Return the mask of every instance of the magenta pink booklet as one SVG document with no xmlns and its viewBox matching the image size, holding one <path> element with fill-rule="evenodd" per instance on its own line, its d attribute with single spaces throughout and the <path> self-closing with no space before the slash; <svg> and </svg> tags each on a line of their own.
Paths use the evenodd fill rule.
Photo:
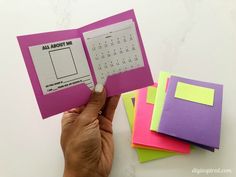
<svg viewBox="0 0 236 177">
<path fill-rule="evenodd" d="M 153 81 L 141 37 L 136 18 L 133 9 L 108 18 L 107 18 L 77 29 L 51 32 L 20 36 L 17 37 L 34 91 L 40 110 L 42 117 L 45 118 L 67 110 L 87 103 L 92 90 L 97 83 L 104 84 L 107 91 L 107 97 L 148 86 L 153 84 Z"/>
</svg>

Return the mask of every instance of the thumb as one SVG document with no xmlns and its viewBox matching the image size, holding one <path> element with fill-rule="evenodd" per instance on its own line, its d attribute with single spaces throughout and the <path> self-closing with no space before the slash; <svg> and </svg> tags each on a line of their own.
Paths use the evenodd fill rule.
<svg viewBox="0 0 236 177">
<path fill-rule="evenodd" d="M 97 84 L 94 91 L 93 92 L 88 103 L 85 108 L 81 114 L 81 118 L 85 124 L 88 124 L 92 122 L 97 119 L 98 115 L 100 111 L 104 105 L 106 100 L 106 92 L 102 84 Z"/>
</svg>

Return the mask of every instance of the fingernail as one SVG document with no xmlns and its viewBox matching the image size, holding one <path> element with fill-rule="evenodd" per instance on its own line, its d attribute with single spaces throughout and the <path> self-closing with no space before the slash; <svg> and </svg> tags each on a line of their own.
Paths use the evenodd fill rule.
<svg viewBox="0 0 236 177">
<path fill-rule="evenodd" d="M 95 92 L 100 93 L 103 91 L 104 86 L 103 85 L 98 83 L 95 87 Z"/>
</svg>

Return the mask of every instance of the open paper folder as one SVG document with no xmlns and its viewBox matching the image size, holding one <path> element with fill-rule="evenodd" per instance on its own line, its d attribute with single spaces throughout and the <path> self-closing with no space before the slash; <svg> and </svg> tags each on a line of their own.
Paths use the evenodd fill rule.
<svg viewBox="0 0 236 177">
<path fill-rule="evenodd" d="M 107 95 L 111 96 L 150 85 L 152 85 L 153 81 L 142 41 L 135 15 L 133 9 L 108 18 L 107 18 L 77 29 L 51 32 L 22 36 L 18 36 L 18 40 L 31 81 L 40 110 L 43 118 L 46 118 L 50 116 L 87 103 L 89 97 L 94 86 L 98 83 L 104 84 L 107 91 Z"/>
</svg>

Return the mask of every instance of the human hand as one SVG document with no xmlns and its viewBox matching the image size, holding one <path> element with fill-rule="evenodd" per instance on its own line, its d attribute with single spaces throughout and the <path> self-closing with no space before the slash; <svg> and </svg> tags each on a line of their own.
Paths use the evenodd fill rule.
<svg viewBox="0 0 236 177">
<path fill-rule="evenodd" d="M 113 143 L 112 130 L 112 122 L 115 110 L 117 106 L 120 96 L 116 96 L 112 97 L 106 99 L 106 92 L 102 85 L 98 84 L 95 88 L 95 90 L 92 94 L 89 103 L 85 106 L 77 108 L 72 109 L 64 113 L 62 120 L 62 125 L 61 144 L 64 155 L 65 161 L 64 177 L 108 177 L 112 166 L 114 147 Z"/>
</svg>

